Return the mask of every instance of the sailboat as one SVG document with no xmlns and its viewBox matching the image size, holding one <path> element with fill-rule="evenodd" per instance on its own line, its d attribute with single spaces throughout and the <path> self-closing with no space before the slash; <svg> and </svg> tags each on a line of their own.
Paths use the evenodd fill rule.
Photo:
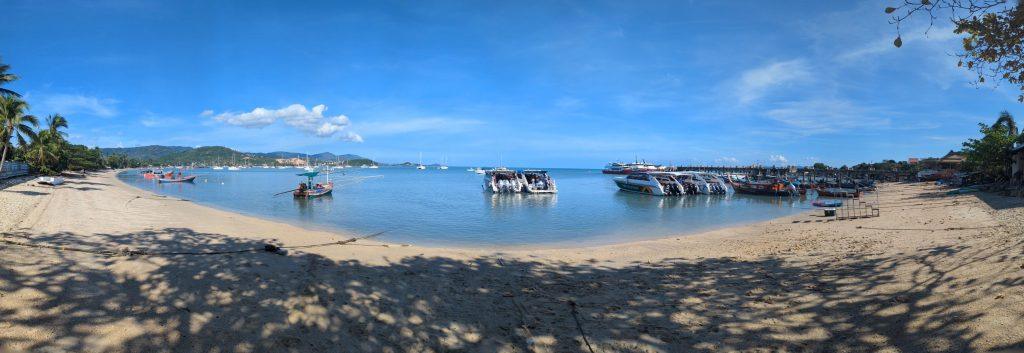
<svg viewBox="0 0 1024 353">
<path fill-rule="evenodd" d="M 304 167 L 304 171 L 305 170 L 308 172 L 316 171 L 318 169 L 317 168 L 311 165 L 309 160 L 309 156 L 310 155 L 306 154 L 306 166 Z"/>
<path fill-rule="evenodd" d="M 419 163 L 416 168 L 416 169 L 421 170 L 426 170 L 426 165 L 425 167 L 422 163 L 422 154 L 420 151 L 419 156 Z"/>
<path fill-rule="evenodd" d="M 447 158 L 445 155 L 443 158 L 443 163 L 437 168 L 440 170 L 447 170 L 448 168 L 447 162 Z"/>
</svg>

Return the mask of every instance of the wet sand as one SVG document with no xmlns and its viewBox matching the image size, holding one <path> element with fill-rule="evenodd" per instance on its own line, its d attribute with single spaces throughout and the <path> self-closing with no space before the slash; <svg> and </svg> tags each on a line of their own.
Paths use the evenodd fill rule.
<svg viewBox="0 0 1024 353">
<path fill-rule="evenodd" d="M 361 236 L 303 229 L 148 193 L 123 184 L 110 172 L 70 180 L 56 189 L 25 183 L 0 190 L 0 276 L 0 351 L 151 352 L 288 352 L 292 351 L 443 352 L 715 352 L 953 352 L 1024 349 L 1024 201 L 985 194 L 947 196 L 942 189 L 924 184 L 888 184 L 880 188 L 881 217 L 836 222 L 810 213 L 762 223 L 664 239 L 585 248 L 531 249 L 478 249 L 430 248 L 365 240 L 339 245 L 330 243 Z M 267 243 L 285 247 L 287 255 L 262 251 Z"/>
</svg>

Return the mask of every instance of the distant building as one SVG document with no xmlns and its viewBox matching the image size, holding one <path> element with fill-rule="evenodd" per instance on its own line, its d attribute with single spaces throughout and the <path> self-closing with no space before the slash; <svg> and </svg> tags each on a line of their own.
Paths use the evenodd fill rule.
<svg viewBox="0 0 1024 353">
<path fill-rule="evenodd" d="M 917 165 L 920 161 L 920 159 L 918 158 L 910 157 L 912 158 L 908 158 L 908 164 L 913 165 Z"/>
<path fill-rule="evenodd" d="M 961 166 L 966 159 L 965 155 L 960 152 L 951 151 L 949 152 L 938 161 L 939 164 L 942 169 L 960 169 Z"/>
<path fill-rule="evenodd" d="M 1011 180 L 1017 184 L 1024 184 L 1024 143 L 1017 143 L 1011 151 L 1012 166 L 1011 169 Z"/>
<path fill-rule="evenodd" d="M 307 162 L 303 159 L 299 158 L 282 158 L 280 159 L 275 159 L 275 160 L 278 164 L 296 166 L 305 166 Z"/>
</svg>

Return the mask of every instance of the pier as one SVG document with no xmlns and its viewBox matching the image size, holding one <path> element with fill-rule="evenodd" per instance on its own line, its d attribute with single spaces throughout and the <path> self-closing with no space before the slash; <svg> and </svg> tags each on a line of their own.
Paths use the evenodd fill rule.
<svg viewBox="0 0 1024 353">
<path fill-rule="evenodd" d="M 883 182 L 898 182 L 915 181 L 917 173 L 910 171 L 857 170 L 851 169 L 817 169 L 810 167 L 749 166 L 745 167 L 729 166 L 678 166 L 668 168 L 672 171 L 684 171 L 707 172 L 722 174 L 739 174 L 751 176 L 772 177 L 788 176 L 802 180 L 812 180 L 822 178 L 849 179 L 868 179 Z"/>
</svg>

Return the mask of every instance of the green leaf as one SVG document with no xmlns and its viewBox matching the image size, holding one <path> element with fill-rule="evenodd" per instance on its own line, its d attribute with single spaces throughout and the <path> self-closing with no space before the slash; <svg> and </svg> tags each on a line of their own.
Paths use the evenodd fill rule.
<svg viewBox="0 0 1024 353">
<path fill-rule="evenodd" d="M 902 40 L 900 36 L 898 36 L 894 41 L 893 43 L 895 47 L 899 48 L 903 45 Z"/>
<path fill-rule="evenodd" d="M 884 11 L 885 11 L 886 14 L 890 14 L 894 12 L 897 9 L 893 7 L 886 7 Z"/>
</svg>

